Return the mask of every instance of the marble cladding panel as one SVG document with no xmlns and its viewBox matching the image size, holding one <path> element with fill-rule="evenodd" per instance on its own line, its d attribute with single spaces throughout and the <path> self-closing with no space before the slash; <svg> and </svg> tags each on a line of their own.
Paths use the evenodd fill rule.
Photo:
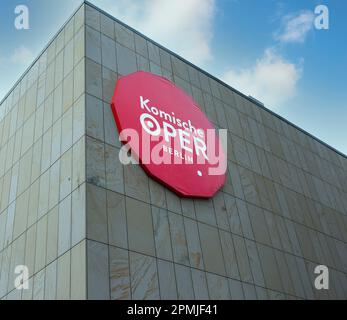
<svg viewBox="0 0 347 320">
<path fill-rule="evenodd" d="M 132 252 L 129 253 L 130 267 L 131 289 L 132 299 L 139 300 L 156 300 L 160 298 L 160 297 L 157 266 L 156 261 L 154 258 L 144 255 Z"/>
<path fill-rule="evenodd" d="M 112 300 L 126 300 L 131 299 L 130 272 L 129 265 L 129 255 L 128 251 L 123 249 L 113 247 L 109 246 L 109 265 L 110 271 L 109 275 L 110 279 L 110 291 Z"/>
</svg>

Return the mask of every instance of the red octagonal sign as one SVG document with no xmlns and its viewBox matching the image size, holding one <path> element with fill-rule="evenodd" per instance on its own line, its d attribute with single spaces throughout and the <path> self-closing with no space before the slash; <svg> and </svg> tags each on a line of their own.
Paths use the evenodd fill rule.
<svg viewBox="0 0 347 320">
<path fill-rule="evenodd" d="M 132 155 L 141 165 L 148 175 L 157 180 L 181 196 L 208 198 L 213 196 L 223 185 L 225 181 L 226 161 L 220 140 L 213 126 L 194 101 L 186 94 L 167 79 L 147 72 L 140 71 L 123 77 L 118 80 L 112 102 L 112 110 L 120 135 L 120 139 L 125 143 L 127 150 L 131 150 Z"/>
</svg>

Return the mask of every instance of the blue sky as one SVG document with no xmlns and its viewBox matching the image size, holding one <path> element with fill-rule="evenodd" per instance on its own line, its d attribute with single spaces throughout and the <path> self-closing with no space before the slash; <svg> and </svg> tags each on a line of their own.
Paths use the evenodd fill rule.
<svg viewBox="0 0 347 320">
<path fill-rule="evenodd" d="M 267 0 L 260 1 L 248 0 L 101 0 L 90 0 L 96 5 L 109 12 L 160 43 L 246 94 L 250 94 L 261 101 L 269 108 L 347 155 L 347 17 L 347 2 L 343 0 L 287 0 L 283 1 Z M 81 0 L 22 0 L 18 2 L 11 0 L 1 0 L 0 8 L 0 100 L 5 95 L 60 27 L 80 4 Z M 15 7 L 20 4 L 28 5 L 30 29 L 18 31 L 14 28 Z M 314 11 L 317 5 L 326 5 L 329 10 L 329 30 L 317 30 L 314 25 L 314 20 L 317 16 Z"/>
</svg>

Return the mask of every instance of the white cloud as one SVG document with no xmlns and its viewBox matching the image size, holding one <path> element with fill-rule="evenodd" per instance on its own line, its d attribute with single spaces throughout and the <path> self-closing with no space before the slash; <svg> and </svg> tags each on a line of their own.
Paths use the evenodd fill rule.
<svg viewBox="0 0 347 320">
<path fill-rule="evenodd" d="M 24 46 L 22 46 L 17 48 L 16 48 L 9 58 L 10 62 L 14 64 L 28 65 L 33 62 L 34 58 L 34 56 L 31 50 Z"/>
<path fill-rule="evenodd" d="M 202 65 L 212 58 L 210 43 L 212 36 L 213 19 L 215 14 L 215 0 L 155 0 L 136 1 L 120 0 L 116 1 L 108 0 L 102 0 L 96 4 L 103 7 L 117 18 L 138 30 L 154 40 L 174 51 L 196 64 Z"/>
<path fill-rule="evenodd" d="M 30 49 L 24 46 L 20 46 L 9 52 L 5 54 L 4 53 L 0 54 L 0 75 L 6 74 L 8 76 L 2 76 L 0 82 L 0 102 L 2 99 L 11 87 L 14 81 L 20 76 L 24 69 L 30 65 L 34 60 L 34 55 Z"/>
<path fill-rule="evenodd" d="M 305 10 L 298 13 L 286 15 L 282 19 L 282 26 L 280 30 L 274 34 L 274 38 L 278 41 L 285 43 L 302 43 L 304 42 L 309 31 L 313 29 L 314 15 L 313 11 Z"/>
<path fill-rule="evenodd" d="M 297 65 L 287 61 L 273 49 L 267 49 L 261 58 L 257 60 L 254 66 L 239 70 L 231 69 L 223 76 L 223 80 L 227 83 L 239 90 L 244 94 L 251 95 L 255 98 L 261 101 L 270 108 L 277 108 L 295 96 L 298 80 L 300 79 L 302 71 L 302 63 L 297 64 Z"/>
</svg>

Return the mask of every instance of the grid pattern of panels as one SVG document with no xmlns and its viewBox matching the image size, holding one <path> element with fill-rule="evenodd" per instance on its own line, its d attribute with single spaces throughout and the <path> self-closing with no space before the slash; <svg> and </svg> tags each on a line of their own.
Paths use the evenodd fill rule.
<svg viewBox="0 0 347 320">
<path fill-rule="evenodd" d="M 88 299 L 236 299 L 240 298 L 277 299 L 347 298 L 347 160 L 330 149 L 194 68 L 190 65 L 93 8 L 86 5 L 86 104 L 87 254 L 87 277 Z M 168 77 L 195 99 L 216 127 L 228 129 L 228 180 L 224 188 L 211 200 L 199 200 L 181 199 L 151 179 L 137 165 L 123 166 L 117 161 L 120 148 L 110 107 L 110 102 L 117 78 L 139 69 Z M 326 264 L 330 270 L 330 291 L 314 290 L 314 266 Z"/>
<path fill-rule="evenodd" d="M 85 280 L 86 276 L 85 205 L 85 70 L 85 29 L 84 25 L 85 11 L 83 7 L 71 18 L 53 41 L 9 95 L 0 107 L 0 299 L 54 299 L 85 298 L 86 294 Z M 19 265 L 26 265 L 29 269 L 29 290 L 15 290 L 15 267 Z"/>
<path fill-rule="evenodd" d="M 66 299 L 70 298 L 109 299 L 278 299 L 347 298 L 347 159 L 257 106 L 178 58 L 86 4 L 70 20 L 0 107 L 0 299 Z M 137 70 L 145 70 L 169 78 L 194 98 L 217 128 L 228 128 L 228 179 L 224 188 L 211 200 L 181 199 L 151 179 L 137 166 L 122 166 L 118 160 L 120 147 L 109 103 L 118 77 Z M 314 290 L 314 267 L 319 264 L 328 265 L 330 272 L 330 291 Z M 30 271 L 29 291 L 14 290 L 14 266 L 26 264 Z"/>
</svg>

